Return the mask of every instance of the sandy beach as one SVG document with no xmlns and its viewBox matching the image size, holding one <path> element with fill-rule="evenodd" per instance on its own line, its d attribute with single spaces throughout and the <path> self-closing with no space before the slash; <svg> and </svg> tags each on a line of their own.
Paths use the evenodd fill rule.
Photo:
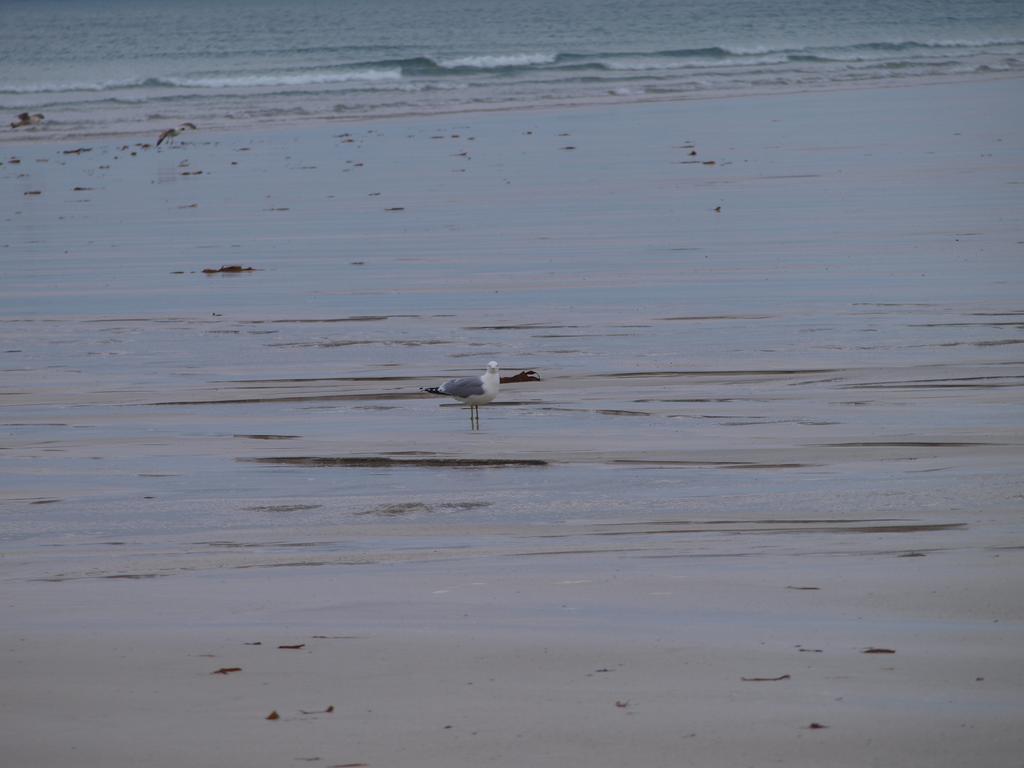
<svg viewBox="0 0 1024 768">
<path fill-rule="evenodd" d="M 1024 235 L 1024 81 L 997 77 L 964 82 L 349 121 L 185 133 L 155 148 L 156 134 L 0 142 L 0 575 L 3 750 L 11 766 L 575 766 L 1012 766 L 1024 755 L 1024 483 Z M 507 375 L 532 368 L 542 381 L 506 384 L 472 431 L 465 408 L 419 392 L 450 377 L 479 374 L 493 358 Z"/>
</svg>

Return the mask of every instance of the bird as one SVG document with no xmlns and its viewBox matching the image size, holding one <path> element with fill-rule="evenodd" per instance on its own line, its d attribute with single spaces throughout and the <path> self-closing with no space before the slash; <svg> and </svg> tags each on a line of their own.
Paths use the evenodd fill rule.
<svg viewBox="0 0 1024 768">
<path fill-rule="evenodd" d="M 184 122 L 176 128 L 167 129 L 161 132 L 155 145 L 158 146 L 166 140 L 170 140 L 187 131 L 193 130 L 197 130 L 196 124 L 189 122 Z"/>
<path fill-rule="evenodd" d="M 24 112 L 17 115 L 17 121 L 10 123 L 10 128 L 17 128 L 27 126 L 33 126 L 41 124 L 44 119 L 44 115 L 40 113 L 31 114 Z"/>
<path fill-rule="evenodd" d="M 481 375 L 454 379 L 449 380 L 437 387 L 421 388 L 421 392 L 452 397 L 470 406 L 471 428 L 479 429 L 479 405 L 490 403 L 498 394 L 500 385 L 499 367 L 497 361 L 490 361 L 485 373 Z"/>
<path fill-rule="evenodd" d="M 156 142 L 156 146 L 159 147 L 165 140 L 169 140 L 174 138 L 179 134 L 179 130 L 172 128 L 162 131 L 158 138 Z"/>
</svg>

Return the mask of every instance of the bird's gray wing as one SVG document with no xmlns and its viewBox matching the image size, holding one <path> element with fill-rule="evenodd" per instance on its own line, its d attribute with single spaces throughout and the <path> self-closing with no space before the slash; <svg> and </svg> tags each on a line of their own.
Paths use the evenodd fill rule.
<svg viewBox="0 0 1024 768">
<path fill-rule="evenodd" d="M 442 385 L 439 389 L 442 393 L 455 397 L 464 398 L 476 395 L 480 395 L 484 394 L 484 385 L 481 377 L 475 376 L 449 380 Z"/>
</svg>

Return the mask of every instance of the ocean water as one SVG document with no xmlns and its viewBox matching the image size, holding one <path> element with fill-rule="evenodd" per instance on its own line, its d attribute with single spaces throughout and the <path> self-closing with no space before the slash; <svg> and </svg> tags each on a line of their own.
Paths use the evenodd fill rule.
<svg viewBox="0 0 1024 768">
<path fill-rule="evenodd" d="M 208 128 L 258 123 L 403 114 L 427 114 L 560 104 L 669 99 L 997 75 L 1024 73 L 1024 7 L 1019 0 L 854 0 L 842 3 L 816 0 L 363 0 L 6 0 L 0 6 L 0 114 L 12 116 L 24 111 L 45 113 L 44 126 L 5 132 L 4 139 L 96 135 L 162 128 L 187 119 Z"/>
</svg>

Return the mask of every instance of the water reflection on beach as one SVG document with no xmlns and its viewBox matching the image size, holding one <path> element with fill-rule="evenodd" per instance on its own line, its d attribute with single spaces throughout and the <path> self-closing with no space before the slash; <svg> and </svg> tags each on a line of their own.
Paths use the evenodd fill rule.
<svg viewBox="0 0 1024 768">
<path fill-rule="evenodd" d="M 55 536 L 196 535 L 216 528 L 257 542 L 311 538 L 328 554 L 341 530 L 365 531 L 355 557 L 394 557 L 410 543 L 392 535 L 406 524 L 425 548 L 489 546 L 526 526 L 567 526 L 586 539 L 595 525 L 726 519 L 875 520 L 901 526 L 959 525 L 960 517 L 927 513 L 938 497 L 1000 510 L 1013 503 L 1008 468 L 1019 460 L 1022 315 L 1014 241 L 1007 217 L 1010 144 L 986 144 L 991 160 L 959 132 L 931 130 L 932 91 L 834 94 L 832 114 L 820 115 L 814 95 L 680 105 L 386 121 L 343 132 L 196 133 L 159 149 L 103 142 L 76 153 L 45 143 L 15 151 L 2 169 L 6 216 L 2 321 L 7 537 L 20 542 Z M 494 357 L 506 373 L 537 369 L 543 380 L 506 385 L 471 435 L 463 411 L 418 393 L 442 377 L 470 374 Z M 897 133 L 862 117 L 870 107 L 903 126 Z M 645 550 L 669 540 L 642 526 Z M 948 86 L 969 101 L 986 93 Z M 815 114 L 814 130 L 793 133 Z"/>
</svg>

